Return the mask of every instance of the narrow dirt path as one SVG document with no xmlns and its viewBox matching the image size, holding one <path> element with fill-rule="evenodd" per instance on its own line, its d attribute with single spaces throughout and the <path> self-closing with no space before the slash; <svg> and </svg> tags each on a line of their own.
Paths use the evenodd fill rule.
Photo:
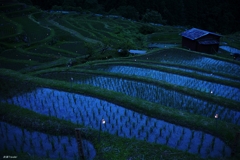
<svg viewBox="0 0 240 160">
<path fill-rule="evenodd" d="M 48 20 L 48 22 L 63 30 L 68 32 L 73 35 L 86 42 L 93 43 L 98 43 L 103 44 L 101 43 L 103 42 L 99 41 L 89 38 L 85 37 L 78 32 L 74 30 L 61 25 L 53 20 Z"/>
</svg>

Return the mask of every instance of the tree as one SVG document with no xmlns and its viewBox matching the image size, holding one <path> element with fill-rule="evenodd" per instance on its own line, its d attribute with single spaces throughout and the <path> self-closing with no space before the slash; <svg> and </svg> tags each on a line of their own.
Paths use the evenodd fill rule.
<svg viewBox="0 0 240 160">
<path fill-rule="evenodd" d="M 62 7 L 63 6 L 60 6 L 54 5 L 52 8 L 53 11 L 59 11 L 63 10 Z"/>
<path fill-rule="evenodd" d="M 75 7 L 76 5 L 74 1 L 75 0 L 64 0 L 63 4 L 62 5 L 64 6 L 68 6 Z"/>
<path fill-rule="evenodd" d="M 179 24 L 181 25 L 185 25 L 186 23 L 186 17 L 185 6 L 183 2 L 183 0 L 180 0 L 179 5 Z"/>
<path fill-rule="evenodd" d="M 77 6 L 83 7 L 85 0 L 75 0 L 76 7 Z"/>
<path fill-rule="evenodd" d="M 139 18 L 139 14 L 137 10 L 136 11 L 135 7 L 131 6 L 120 6 L 117 10 L 121 16 L 122 16 L 129 19 L 138 20 Z"/>
<path fill-rule="evenodd" d="M 85 0 L 84 4 L 84 8 L 89 9 L 97 8 L 95 7 L 98 6 L 98 1 L 96 0 Z"/>
<path fill-rule="evenodd" d="M 119 15 L 119 14 L 116 9 L 111 9 L 108 13 L 108 14 L 113 15 Z"/>
<path fill-rule="evenodd" d="M 139 32 L 144 35 L 149 34 L 151 34 L 157 31 L 155 27 L 148 25 L 143 25 L 139 28 Z"/>
<path fill-rule="evenodd" d="M 41 6 L 40 7 L 41 9 L 48 10 L 50 9 L 55 5 L 61 6 L 63 2 L 63 0 L 31 0 L 33 5 Z"/>
<path fill-rule="evenodd" d="M 160 24 L 164 23 L 166 22 L 162 19 L 162 15 L 156 11 L 152 10 L 150 10 L 148 9 L 145 14 L 144 14 L 142 19 L 144 23 L 145 22 L 150 22 Z"/>
<path fill-rule="evenodd" d="M 229 33 L 234 32 L 233 26 L 237 24 L 237 20 L 235 20 L 235 18 L 232 14 L 231 12 L 226 12 L 221 18 L 219 21 L 219 24 L 222 24 L 218 27 L 218 31 L 222 33 Z"/>
<path fill-rule="evenodd" d="M 32 5 L 32 1 L 30 0 L 18 0 L 18 2 L 24 3 L 28 5 Z"/>
<path fill-rule="evenodd" d="M 124 57 L 126 57 L 130 55 L 130 54 L 129 50 L 133 48 L 135 48 L 135 44 L 132 44 L 134 43 L 129 40 L 130 39 L 125 38 L 124 41 L 120 41 L 115 47 L 115 48 L 117 51 L 119 55 L 119 56 Z"/>
<path fill-rule="evenodd" d="M 104 5 L 98 3 L 98 0 L 85 0 L 82 5 L 82 8 L 91 11 L 89 12 L 104 14 Z"/>
</svg>

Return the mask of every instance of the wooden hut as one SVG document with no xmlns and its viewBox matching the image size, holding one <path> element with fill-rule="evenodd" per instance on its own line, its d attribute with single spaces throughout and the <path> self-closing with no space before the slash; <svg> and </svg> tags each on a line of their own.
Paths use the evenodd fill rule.
<svg viewBox="0 0 240 160">
<path fill-rule="evenodd" d="M 189 30 L 184 31 L 186 32 L 181 33 L 182 39 L 182 47 L 188 49 L 195 51 L 207 53 L 214 53 L 218 52 L 220 39 L 221 35 L 211 32 L 195 28 L 193 28 Z"/>
</svg>

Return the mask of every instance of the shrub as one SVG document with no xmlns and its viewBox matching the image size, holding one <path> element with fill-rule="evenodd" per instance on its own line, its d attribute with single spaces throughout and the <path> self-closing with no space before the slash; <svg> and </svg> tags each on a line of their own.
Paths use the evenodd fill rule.
<svg viewBox="0 0 240 160">
<path fill-rule="evenodd" d="M 54 5 L 52 8 L 52 10 L 56 11 L 60 11 L 63 10 L 62 6 L 60 6 Z"/>
<path fill-rule="evenodd" d="M 139 28 L 139 32 L 145 35 L 147 34 L 151 34 L 157 31 L 157 29 L 151 26 L 147 25 L 143 25 Z"/>
<path fill-rule="evenodd" d="M 144 22 L 148 22 L 160 24 L 164 23 L 166 22 L 162 19 L 162 15 L 156 11 L 152 10 L 149 10 L 149 8 L 143 16 L 142 21 Z"/>
<path fill-rule="evenodd" d="M 129 19 L 138 20 L 139 18 L 139 14 L 135 7 L 131 6 L 120 6 L 117 10 L 120 14 L 122 16 Z"/>
<path fill-rule="evenodd" d="M 126 57 L 130 55 L 130 53 L 128 49 L 121 49 L 119 52 L 119 56 L 124 57 Z"/>
<path fill-rule="evenodd" d="M 107 13 L 110 15 L 117 15 L 118 17 L 119 14 L 117 10 L 116 9 L 112 9 Z"/>
</svg>

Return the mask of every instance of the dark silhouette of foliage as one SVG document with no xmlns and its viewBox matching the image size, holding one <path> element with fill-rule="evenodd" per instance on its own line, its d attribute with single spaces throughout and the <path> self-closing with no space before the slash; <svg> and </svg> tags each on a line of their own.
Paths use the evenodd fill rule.
<svg viewBox="0 0 240 160">
<path fill-rule="evenodd" d="M 24 3 L 28 5 L 32 5 L 32 1 L 30 0 L 18 0 L 18 2 Z"/>
<path fill-rule="evenodd" d="M 52 8 L 52 10 L 57 11 L 63 10 L 63 7 L 61 6 L 54 5 Z"/>
<path fill-rule="evenodd" d="M 111 12 L 118 13 L 123 17 L 135 20 L 142 20 L 146 22 L 151 22 L 156 23 L 156 19 L 153 18 L 155 13 L 157 16 L 161 15 L 162 19 L 164 19 L 167 25 L 185 25 L 217 32 L 224 34 L 228 33 L 232 33 L 240 30 L 240 23 L 239 19 L 240 15 L 240 9 L 239 11 L 240 1 L 238 0 L 196 0 L 192 1 L 188 0 L 134 0 L 129 1 L 125 0 L 59 0 L 20 0 L 18 1 L 23 2 L 39 6 L 43 9 L 49 10 L 55 5 L 62 6 L 81 7 L 82 9 L 89 10 L 94 13 L 108 13 L 111 9 Z"/>
<path fill-rule="evenodd" d="M 143 15 L 142 21 L 145 22 L 149 22 L 158 24 L 162 24 L 166 22 L 162 19 L 162 15 L 156 11 L 152 10 L 149 10 L 148 8 L 147 12 Z"/>
<path fill-rule="evenodd" d="M 65 6 L 70 6 L 75 7 L 76 5 L 74 1 L 75 0 L 64 0 L 62 5 Z"/>
<path fill-rule="evenodd" d="M 126 18 L 135 20 L 139 20 L 139 14 L 135 7 L 131 6 L 120 6 L 117 10 L 121 16 L 125 17 Z"/>
<path fill-rule="evenodd" d="M 155 32 L 156 32 L 156 28 L 153 27 L 149 25 L 143 25 L 139 28 L 139 32 L 145 35 L 147 34 L 151 34 Z"/>
<path fill-rule="evenodd" d="M 122 57 L 126 57 L 130 55 L 130 54 L 129 50 L 125 49 L 121 49 L 119 52 L 119 55 Z"/>
</svg>

